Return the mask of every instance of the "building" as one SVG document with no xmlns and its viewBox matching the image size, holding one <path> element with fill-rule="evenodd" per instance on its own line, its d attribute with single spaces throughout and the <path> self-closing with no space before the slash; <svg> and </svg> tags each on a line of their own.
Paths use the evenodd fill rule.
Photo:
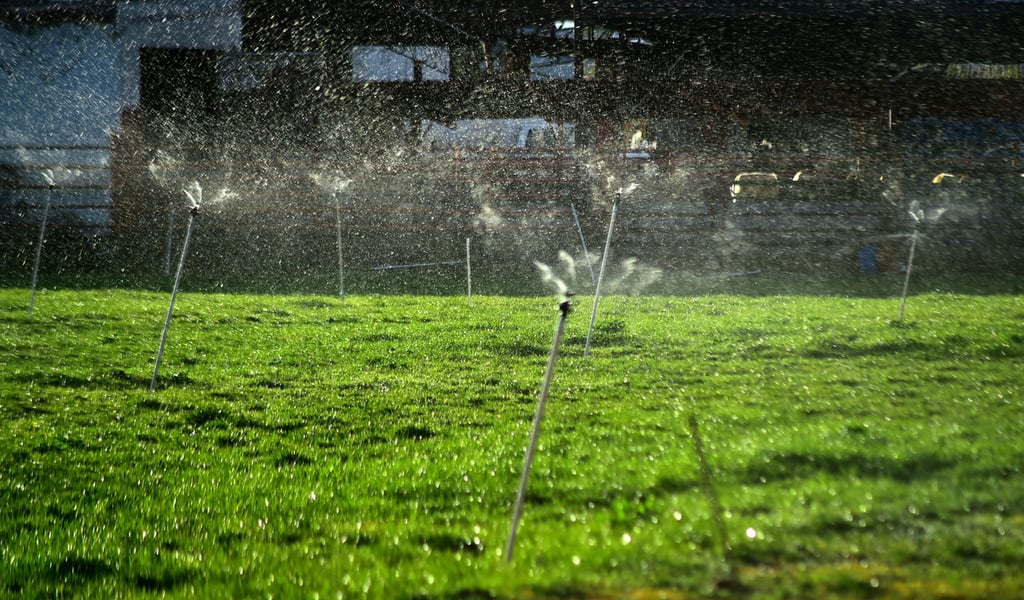
<svg viewBox="0 0 1024 600">
<path fill-rule="evenodd" d="M 86 235 L 105 235 L 111 227 L 112 190 L 111 145 L 122 129 L 122 114 L 139 108 L 141 83 L 140 56 L 151 49 L 191 49 L 237 51 L 241 49 L 241 15 L 235 0 L 77 1 L 43 1 L 5 2 L 0 8 L 0 62 L 5 72 L 0 81 L 0 96 L 3 100 L 0 133 L 0 227 L 16 234 L 19 226 L 38 224 L 49 191 L 48 175 L 53 181 L 51 223 L 57 227 L 71 227 Z"/>
<path fill-rule="evenodd" d="M 44 169 L 54 172 L 56 222 L 118 237 L 122 244 L 159 247 L 184 180 L 201 180 L 212 195 L 228 190 L 245 198 L 247 219 L 221 215 L 214 225 L 256 254 L 299 239 L 315 248 L 332 221 L 331 202 L 348 202 L 350 233 L 365 240 L 389 239 L 389 255 L 367 251 L 365 261 L 453 250 L 466 235 L 478 236 L 499 254 L 549 253 L 572 232 L 565 205 L 573 201 L 592 236 L 602 229 L 613 192 L 628 180 L 639 185 L 622 216 L 623 248 L 672 267 L 718 269 L 748 264 L 852 270 L 871 248 L 883 269 L 899 269 L 899 236 L 914 226 L 911 212 L 928 208 L 944 217 L 928 224 L 943 263 L 1013 269 L 1022 259 L 1021 122 L 1024 4 L 1002 0 L 912 2 L 907 0 L 793 0 L 771 3 L 754 0 L 574 3 L 567 0 L 504 2 L 417 0 L 378 1 L 160 0 L 22 1 L 0 7 L 6 114 L 0 125 L 1 221 L 5 230 L 31 229 L 49 192 Z M 529 153 L 435 142 L 458 124 L 522 118 L 572 126 L 572 149 Z M 342 198 L 316 182 L 326 172 L 351 180 Z"/>
</svg>

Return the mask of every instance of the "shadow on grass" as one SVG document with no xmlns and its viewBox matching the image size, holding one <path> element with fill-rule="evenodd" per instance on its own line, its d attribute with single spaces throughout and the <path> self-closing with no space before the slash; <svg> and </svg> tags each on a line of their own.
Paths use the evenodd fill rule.
<svg viewBox="0 0 1024 600">
<path fill-rule="evenodd" d="M 11 381 L 20 384 L 48 387 L 94 389 L 122 390 L 145 389 L 150 385 L 150 377 L 136 376 L 132 375 L 121 369 L 115 369 L 101 373 L 79 374 L 64 373 L 55 371 L 40 371 L 15 374 L 10 377 Z"/>
<path fill-rule="evenodd" d="M 438 434 L 433 430 L 429 428 L 415 425 L 410 425 L 400 428 L 395 431 L 395 436 L 400 439 L 418 441 L 429 439 L 434 437 Z"/>
<path fill-rule="evenodd" d="M 803 356 L 813 359 L 839 359 L 880 356 L 881 357 L 902 354 L 915 354 L 928 360 L 937 360 L 945 358 L 973 355 L 996 359 L 1010 359 L 1024 357 L 1024 336 L 1012 335 L 1006 342 L 981 346 L 971 339 L 958 335 L 950 335 L 935 342 L 929 343 L 914 339 L 901 339 L 861 345 L 855 343 L 855 340 L 823 340 L 815 346 L 804 351 Z"/>
<path fill-rule="evenodd" d="M 457 535 L 452 533 L 439 533 L 437 534 L 423 536 L 420 540 L 421 545 L 425 545 L 433 551 L 471 553 L 479 554 L 484 552 L 484 545 L 478 537 Z"/>
<path fill-rule="evenodd" d="M 136 588 L 155 593 L 168 592 L 184 585 L 199 575 L 191 570 L 175 569 L 161 571 L 156 573 L 144 573 L 135 576 L 133 582 Z"/>
<path fill-rule="evenodd" d="M 63 581 L 86 580 L 105 577 L 116 572 L 115 568 L 106 561 L 98 559 L 72 555 L 66 557 L 58 564 L 54 574 L 56 581 Z"/>
<path fill-rule="evenodd" d="M 945 356 L 949 354 L 949 348 L 928 344 L 915 340 L 900 340 L 860 346 L 846 342 L 824 341 L 816 347 L 808 349 L 803 353 L 806 358 L 816 359 L 849 358 L 879 356 L 917 352 L 926 354 L 932 357 Z"/>
<path fill-rule="evenodd" d="M 788 452 L 776 453 L 764 453 L 759 459 L 754 459 L 743 471 L 743 476 L 751 480 L 768 482 L 791 479 L 802 479 L 811 477 L 815 474 L 821 472 L 837 475 L 876 478 L 885 478 L 906 482 L 921 478 L 925 478 L 955 466 L 956 462 L 933 453 L 928 453 L 901 459 L 897 459 L 854 453 L 846 455 L 833 455 L 804 452 Z"/>
<path fill-rule="evenodd" d="M 489 590 L 473 587 L 468 587 L 441 594 L 427 594 L 419 593 L 408 596 L 408 600 L 499 600 L 505 598 L 512 598 L 509 596 L 500 596 Z M 561 597 L 559 596 L 541 596 L 544 597 Z"/>
<path fill-rule="evenodd" d="M 115 578 L 123 580 L 126 584 L 148 593 L 163 593 L 170 592 L 197 578 L 199 574 L 193 570 L 174 567 L 161 568 L 157 567 L 144 572 L 122 573 L 116 566 L 107 560 L 79 555 L 68 555 L 56 565 L 39 566 L 39 570 L 34 573 L 23 571 L 13 576 L 7 585 L 0 587 L 0 591 L 16 595 L 25 592 L 25 582 L 36 580 L 46 581 L 55 589 L 69 585 L 77 585 Z"/>
<path fill-rule="evenodd" d="M 547 356 L 550 352 L 550 347 L 538 344 L 533 344 L 519 340 L 514 340 L 507 343 L 497 342 L 489 345 L 488 349 L 496 354 L 512 356 L 519 358 Z"/>
</svg>

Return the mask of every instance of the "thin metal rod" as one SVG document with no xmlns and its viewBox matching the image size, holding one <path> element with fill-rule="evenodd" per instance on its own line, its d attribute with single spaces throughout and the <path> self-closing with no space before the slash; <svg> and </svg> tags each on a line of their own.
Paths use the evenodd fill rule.
<svg viewBox="0 0 1024 600">
<path fill-rule="evenodd" d="M 592 283 L 596 282 L 595 274 L 587 247 L 584 234 L 578 216 L 578 214 L 573 202 L 569 202 L 570 206 L 573 215 L 574 221 L 580 237 L 582 249 L 584 254 L 591 277 Z"/>
<path fill-rule="evenodd" d="M 34 304 L 34 300 L 36 289 L 43 245 L 44 245 L 45 233 L 51 201 L 51 196 L 53 187 L 52 185 L 47 188 L 46 199 L 44 209 L 36 251 L 32 276 L 29 302 L 28 309 L 28 314 L 32 315 Z"/>
<path fill-rule="evenodd" d="M 343 300 L 345 296 L 344 283 L 344 268 L 343 255 L 342 234 L 341 221 L 340 204 L 335 196 L 336 220 L 336 232 L 338 257 L 339 279 L 339 286 L 340 296 Z"/>
<path fill-rule="evenodd" d="M 190 211 L 190 215 L 185 238 L 179 263 L 172 291 L 169 307 L 166 315 L 165 322 L 157 355 L 153 374 L 150 387 L 150 391 L 155 391 L 158 374 L 166 341 L 175 303 L 177 293 L 182 276 L 195 218 L 199 207 L 193 206 Z"/>
<path fill-rule="evenodd" d="M 392 265 L 383 265 L 372 267 L 369 270 L 387 270 L 411 268 L 429 267 L 434 266 L 461 265 L 465 262 L 461 260 L 455 260 L 432 262 L 413 263 Z"/>
<path fill-rule="evenodd" d="M 466 264 L 467 286 L 467 301 L 470 305 L 472 301 L 472 290 L 471 267 L 471 240 L 467 236 L 466 241 Z"/>
<path fill-rule="evenodd" d="M 591 340 L 596 318 L 603 280 L 610 248 L 619 201 L 621 196 L 621 192 L 617 192 L 613 201 L 607 236 L 596 286 L 590 322 L 585 345 L 584 356 L 589 356 L 590 352 Z"/>
<path fill-rule="evenodd" d="M 904 282 L 901 297 L 901 302 L 898 322 L 903 322 L 909 283 L 914 257 L 916 245 L 918 237 L 918 228 L 915 226 L 911 239 L 911 243 Z"/>
<path fill-rule="evenodd" d="M 571 309 L 571 302 L 567 300 L 560 304 L 559 308 L 561 312 L 557 324 L 553 342 L 533 422 L 531 437 L 527 451 L 512 518 L 511 530 L 505 554 L 507 562 L 512 561 L 518 527 L 522 516 L 529 477 L 537 447 L 548 394 L 567 317 Z"/>
</svg>

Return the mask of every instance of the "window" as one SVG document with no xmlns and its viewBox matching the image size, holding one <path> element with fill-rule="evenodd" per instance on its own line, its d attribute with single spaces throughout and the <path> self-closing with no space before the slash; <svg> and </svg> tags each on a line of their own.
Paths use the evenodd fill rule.
<svg viewBox="0 0 1024 600">
<path fill-rule="evenodd" d="M 411 81 L 444 81 L 450 79 L 450 57 L 447 48 L 434 46 L 355 46 L 351 54 L 354 81 L 368 82 Z"/>
</svg>

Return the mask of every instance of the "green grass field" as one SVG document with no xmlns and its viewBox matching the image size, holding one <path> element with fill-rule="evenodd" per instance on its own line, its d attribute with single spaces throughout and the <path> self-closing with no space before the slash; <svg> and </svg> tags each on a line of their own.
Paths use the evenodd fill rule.
<svg viewBox="0 0 1024 600">
<path fill-rule="evenodd" d="M 0 288 L 0 597 L 389 598 L 1024 598 L 1024 296 L 933 293 L 912 296 L 904 323 L 896 323 L 898 298 L 815 295 L 612 296 L 602 300 L 590 357 L 583 356 L 590 299 L 569 317 L 512 564 L 503 556 L 530 428 L 558 314 L 552 297 L 356 296 L 179 294 L 156 391 L 148 391 L 169 294 L 116 290 L 43 291 L 27 315 L 28 290 Z M 690 423 L 696 422 L 708 464 L 702 472 Z"/>
</svg>

